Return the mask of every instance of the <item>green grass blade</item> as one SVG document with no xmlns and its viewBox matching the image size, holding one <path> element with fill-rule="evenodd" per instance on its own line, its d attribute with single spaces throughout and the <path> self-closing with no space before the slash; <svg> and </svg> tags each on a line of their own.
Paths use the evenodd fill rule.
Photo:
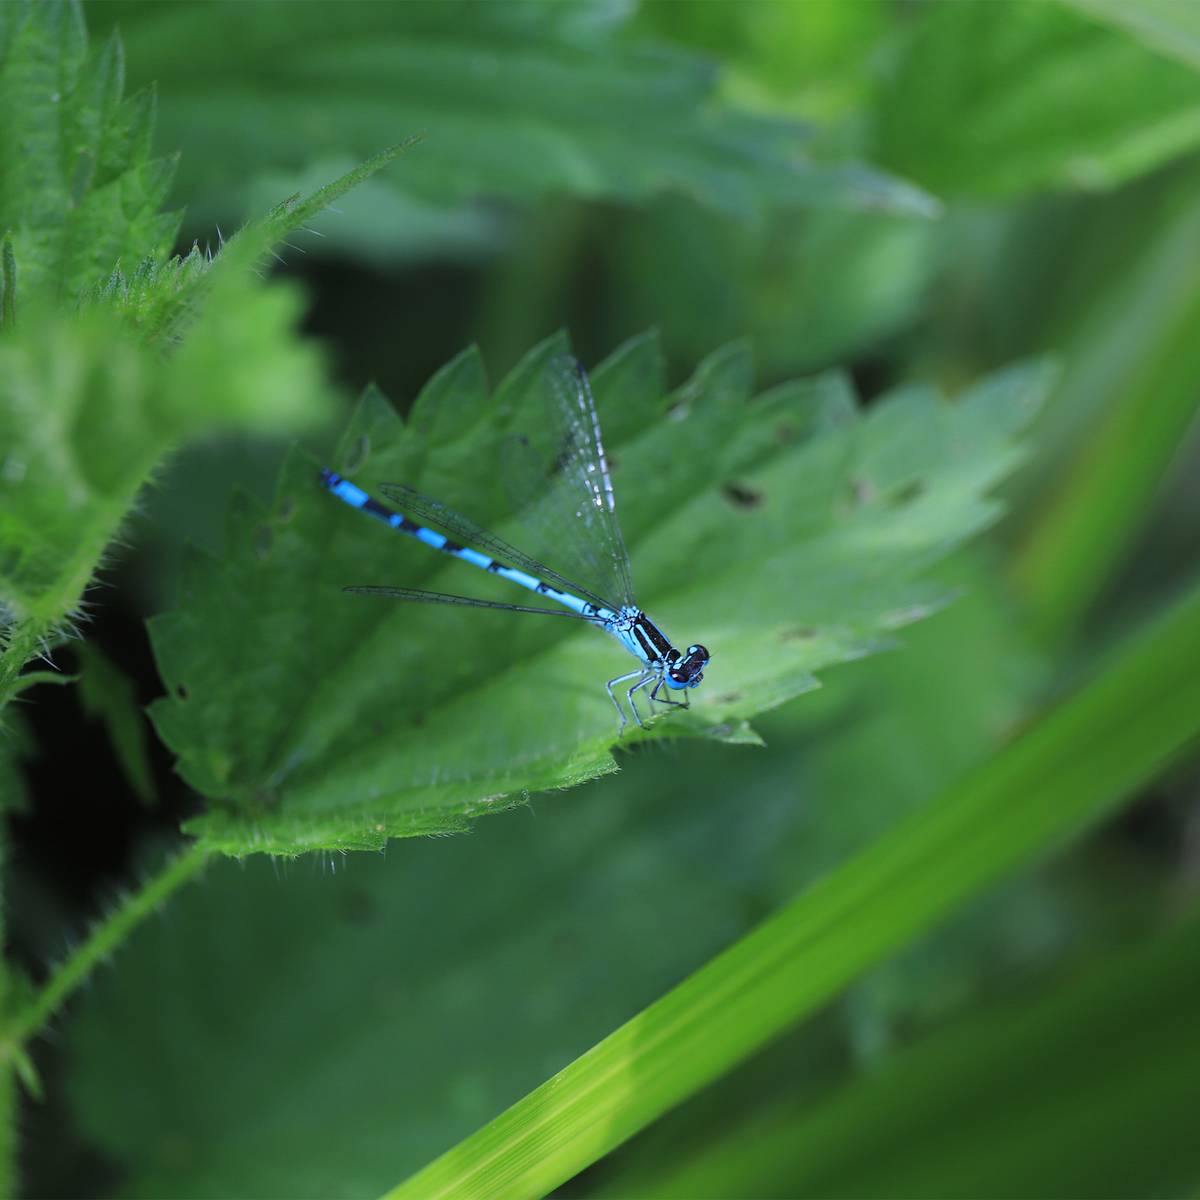
<svg viewBox="0 0 1200 1200">
<path fill-rule="evenodd" d="M 1014 563 L 1013 576 L 1044 631 L 1060 637 L 1079 625 L 1140 533 L 1173 463 L 1179 458 L 1197 413 L 1196 377 L 1200 370 L 1200 351 L 1193 333 L 1200 318 L 1200 281 L 1177 267 L 1200 252 L 1200 217 L 1190 193 L 1131 271 L 1108 287 L 1095 315 L 1084 325 L 1069 354 L 1062 390 L 1048 412 L 1047 439 L 1063 440 L 1054 431 L 1070 431 L 1066 460 L 1047 456 L 1044 472 L 1055 477 Z"/>
<path fill-rule="evenodd" d="M 1195 587 L 1177 607 L 1134 640 L 1100 675 L 949 793 L 831 875 L 482 1129 L 388 1194 L 388 1198 L 539 1196 L 566 1180 L 817 1008 L 855 977 L 1012 870 L 1064 844 L 1161 771 L 1200 731 L 1200 587 Z"/>
<path fill-rule="evenodd" d="M 654 1196 L 656 1200 L 746 1197 L 987 1197 L 1184 1195 L 1200 1169 L 1192 1103 L 1200 1042 L 1195 1006 L 1200 987 L 1200 921 L 1194 911 L 1185 922 L 1150 941 L 1055 971 L 1047 978 L 924 1038 L 841 1088 L 806 1098 L 794 1096 L 739 1123 L 692 1155 L 646 1163 L 644 1172 L 617 1174 L 600 1192 L 605 1197 Z"/>
</svg>

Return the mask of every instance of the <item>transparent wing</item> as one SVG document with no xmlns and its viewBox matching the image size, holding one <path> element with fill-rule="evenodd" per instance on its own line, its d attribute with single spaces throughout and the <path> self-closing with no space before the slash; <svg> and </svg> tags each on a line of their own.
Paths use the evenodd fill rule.
<svg viewBox="0 0 1200 1200">
<path fill-rule="evenodd" d="M 614 493 L 594 400 L 584 367 L 570 356 L 558 356 L 547 363 L 543 401 L 527 428 L 515 428 L 502 457 L 503 480 L 510 500 L 538 547 L 565 570 L 575 573 L 583 584 L 613 607 L 635 603 L 628 556 L 617 518 Z"/>
<path fill-rule="evenodd" d="M 424 603 L 464 606 L 515 612 L 568 617 L 594 624 L 602 623 L 596 618 L 585 616 L 567 609 L 554 609 L 532 606 L 525 606 L 400 587 L 363 585 L 342 588 L 345 592 L 380 596 L 388 598 Z"/>
<path fill-rule="evenodd" d="M 505 564 L 519 568 L 564 590 L 582 597 L 602 607 L 611 607 L 611 601 L 602 595 L 589 591 L 584 585 L 559 574 L 545 564 L 515 548 L 454 510 L 402 484 L 386 483 L 380 485 L 380 492 L 398 505 L 403 515 L 451 535 L 463 544 L 484 552 Z M 552 611 L 537 609 L 533 611 Z"/>
</svg>

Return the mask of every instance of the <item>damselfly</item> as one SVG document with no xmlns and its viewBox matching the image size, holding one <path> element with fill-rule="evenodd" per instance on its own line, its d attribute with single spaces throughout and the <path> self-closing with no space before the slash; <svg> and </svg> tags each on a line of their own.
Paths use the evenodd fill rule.
<svg viewBox="0 0 1200 1200">
<path fill-rule="evenodd" d="M 553 358 L 546 369 L 545 405 L 536 429 L 513 437 L 507 446 L 507 480 L 517 507 L 556 527 L 553 543 L 564 558 L 572 557 L 578 573 L 586 573 L 587 585 L 577 583 L 518 550 L 451 509 L 400 484 L 381 484 L 379 490 L 401 510 L 390 509 L 335 472 L 323 468 L 320 482 L 339 499 L 432 548 L 469 563 L 558 603 L 559 609 L 511 604 L 399 587 L 350 586 L 345 591 L 417 602 L 456 605 L 577 618 L 613 635 L 639 662 L 639 667 L 607 681 L 606 688 L 624 729 L 628 721 L 614 688 L 625 683 L 628 706 L 639 726 L 644 725 L 635 694 L 650 686 L 649 702 L 687 708 L 687 691 L 699 685 L 711 656 L 703 645 L 692 644 L 682 653 L 634 602 L 628 555 L 617 519 L 613 489 L 594 402 L 585 370 L 574 358 Z M 682 702 L 661 693 L 682 690 Z"/>
</svg>

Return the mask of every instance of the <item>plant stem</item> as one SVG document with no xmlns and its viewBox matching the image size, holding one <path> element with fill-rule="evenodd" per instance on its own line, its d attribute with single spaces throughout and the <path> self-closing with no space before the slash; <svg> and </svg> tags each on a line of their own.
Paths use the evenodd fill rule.
<svg viewBox="0 0 1200 1200">
<path fill-rule="evenodd" d="M 192 843 L 168 861 L 163 868 L 137 891 L 127 896 L 57 968 L 38 994 L 13 1016 L 0 1040 L 0 1065 L 10 1062 L 14 1052 L 26 1038 L 37 1033 L 72 992 L 81 984 L 100 961 L 113 953 L 136 926 L 159 907 L 172 893 L 198 873 L 208 860 L 209 850 L 199 843 Z"/>
<path fill-rule="evenodd" d="M 6 637 L 0 639 L 0 710 L 16 692 L 21 671 L 25 664 L 36 652 L 38 644 L 38 633 L 28 623 L 22 622 L 7 632 Z"/>
</svg>

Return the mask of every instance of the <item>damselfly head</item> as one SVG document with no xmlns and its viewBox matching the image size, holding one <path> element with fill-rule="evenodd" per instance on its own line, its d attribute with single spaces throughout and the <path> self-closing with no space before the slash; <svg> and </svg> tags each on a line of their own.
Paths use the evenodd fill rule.
<svg viewBox="0 0 1200 1200">
<path fill-rule="evenodd" d="M 689 646 L 685 654 L 672 663 L 667 672 L 669 686 L 678 689 L 696 687 L 702 682 L 704 668 L 710 660 L 710 654 L 704 646 L 696 644 Z"/>
</svg>

